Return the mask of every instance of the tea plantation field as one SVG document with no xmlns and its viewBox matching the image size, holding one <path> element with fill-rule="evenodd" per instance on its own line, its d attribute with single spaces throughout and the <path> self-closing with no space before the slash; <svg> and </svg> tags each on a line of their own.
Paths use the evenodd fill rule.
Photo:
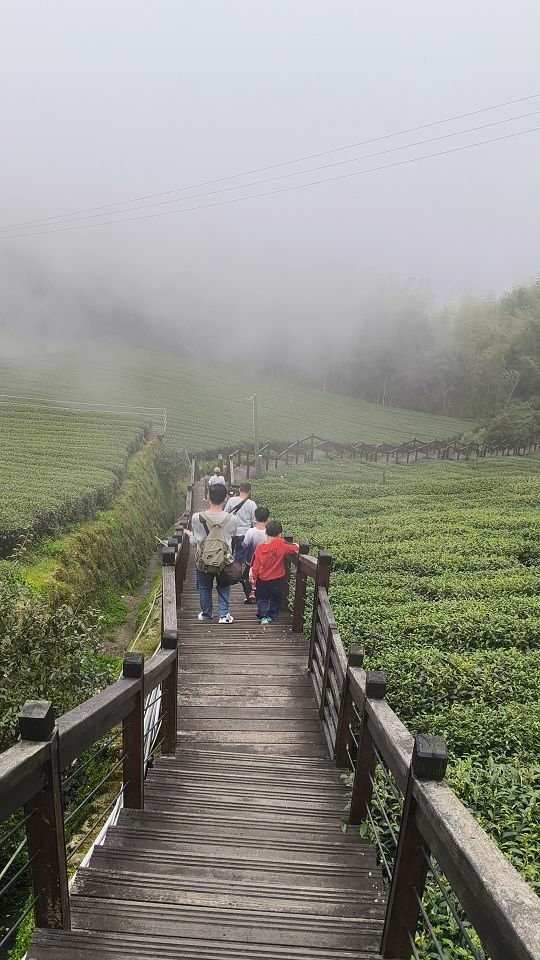
<svg viewBox="0 0 540 960">
<path fill-rule="evenodd" d="M 252 439 L 251 404 L 247 398 L 254 392 L 259 396 L 260 436 L 265 439 L 291 441 L 313 432 L 330 439 L 348 441 L 398 442 L 416 437 L 423 439 L 454 436 L 469 428 L 466 422 L 411 411 L 378 406 L 349 397 L 307 389 L 303 384 L 263 377 L 243 367 L 240 352 L 238 367 L 207 367 L 169 353 L 127 347 L 123 350 L 107 349 L 98 354 L 81 348 L 76 354 L 25 355 L 24 361 L 0 360 L 1 392 L 37 396 L 167 407 L 167 444 L 196 451 Z"/>
<path fill-rule="evenodd" d="M 37 536 L 48 534 L 93 515 L 97 510 L 107 505 L 123 479 L 129 456 L 143 441 L 145 421 L 142 417 L 112 414 L 80 413 L 63 410 L 6 404 L 0 404 L 0 432 L 2 443 L 0 462 L 0 557 L 9 554 L 15 545 L 28 533 Z"/>
<path fill-rule="evenodd" d="M 345 645 L 364 644 L 367 667 L 387 670 L 389 702 L 411 730 L 445 735 L 452 759 L 448 780 L 530 883 L 540 890 L 540 468 L 540 456 L 462 463 L 423 463 L 412 467 L 336 462 L 317 463 L 271 475 L 257 483 L 256 500 L 267 503 L 286 528 L 334 554 L 330 598 Z"/>
</svg>

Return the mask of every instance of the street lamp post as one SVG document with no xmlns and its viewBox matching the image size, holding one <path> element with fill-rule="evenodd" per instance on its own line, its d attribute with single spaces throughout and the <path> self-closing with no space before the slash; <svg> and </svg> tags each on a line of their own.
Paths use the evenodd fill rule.
<svg viewBox="0 0 540 960">
<path fill-rule="evenodd" d="M 258 424 L 258 413 L 257 396 L 253 394 L 250 398 L 252 401 L 253 429 L 254 447 L 255 471 L 255 476 L 260 477 L 260 460 L 259 447 Z"/>
</svg>

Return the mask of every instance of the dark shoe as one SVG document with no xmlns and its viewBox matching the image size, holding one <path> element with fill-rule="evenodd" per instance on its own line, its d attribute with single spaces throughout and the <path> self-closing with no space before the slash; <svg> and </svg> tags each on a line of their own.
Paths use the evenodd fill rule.
<svg viewBox="0 0 540 960">
<path fill-rule="evenodd" d="M 250 598 L 245 598 L 243 602 L 244 605 L 249 605 L 253 604 L 254 600 L 252 597 L 248 597 Z"/>
</svg>

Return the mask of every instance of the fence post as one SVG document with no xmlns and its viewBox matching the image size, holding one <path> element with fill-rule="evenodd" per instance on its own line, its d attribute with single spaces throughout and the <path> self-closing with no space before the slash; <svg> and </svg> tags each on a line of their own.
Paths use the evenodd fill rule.
<svg viewBox="0 0 540 960">
<path fill-rule="evenodd" d="M 328 590 L 332 564 L 332 554 L 328 551 L 319 549 L 318 553 L 316 574 L 315 576 L 313 605 L 308 662 L 308 670 L 311 672 L 316 633 L 318 605 L 318 590 L 320 586 Z M 321 697 L 324 693 L 325 682 L 323 677 L 323 688 Z M 325 675 L 326 673 L 327 664 L 325 664 Z"/>
<path fill-rule="evenodd" d="M 307 575 L 301 568 L 301 556 L 309 553 L 310 546 L 308 541 L 299 540 L 299 555 L 296 573 L 294 598 L 292 628 L 293 633 L 302 633 L 304 628 Z"/>
<path fill-rule="evenodd" d="M 364 659 L 364 650 L 360 646 L 351 648 L 348 654 L 347 665 L 339 707 L 339 714 L 334 757 L 337 768 L 344 768 L 348 766 L 347 760 L 348 730 L 354 716 L 350 686 L 349 667 L 361 667 Z"/>
<path fill-rule="evenodd" d="M 124 786 L 123 797 L 123 807 L 134 809 L 143 809 L 144 805 L 144 694 L 143 687 L 144 665 L 144 654 L 137 652 L 129 652 L 124 656 L 122 675 L 125 678 L 140 680 L 134 707 L 124 719 L 122 725 L 123 781 Z"/>
<path fill-rule="evenodd" d="M 353 825 L 359 825 L 366 817 L 366 812 L 371 804 L 373 789 L 372 779 L 374 778 L 377 759 L 373 741 L 366 720 L 366 703 L 368 699 L 383 699 L 386 691 L 386 674 L 381 671 L 367 671 L 365 694 L 361 709 L 361 725 L 350 808 L 349 823 Z"/>
<path fill-rule="evenodd" d="M 163 735 L 161 749 L 162 755 L 175 755 L 176 750 L 177 730 L 177 646 L 178 642 L 177 631 L 167 630 L 163 632 L 161 647 L 164 650 L 174 650 L 176 654 L 169 673 L 162 683 L 161 715 L 162 719 L 161 730 Z"/>
<path fill-rule="evenodd" d="M 181 608 L 181 598 L 183 586 L 183 574 L 182 563 L 184 544 L 184 533 L 185 525 L 183 521 L 180 521 L 175 530 L 174 540 L 176 540 L 175 573 L 175 582 L 176 600 L 177 608 Z M 172 545 L 170 539 L 168 544 Z"/>
<path fill-rule="evenodd" d="M 162 683 L 162 697 L 161 701 L 162 723 L 161 730 L 163 734 L 161 752 L 165 755 L 174 755 L 176 750 L 177 724 L 177 656 L 178 636 L 176 602 L 176 591 L 165 590 L 168 580 L 166 576 L 166 568 L 170 568 L 176 559 L 170 548 L 164 547 L 162 553 L 162 582 L 163 588 L 162 607 L 161 650 L 175 650 L 175 655 L 170 672 Z"/>
<path fill-rule="evenodd" d="M 415 822 L 416 803 L 413 793 L 414 779 L 438 781 L 444 779 L 447 763 L 447 752 L 444 738 L 435 736 L 416 735 L 414 745 L 410 772 L 404 802 L 396 855 L 384 926 L 381 951 L 383 957 L 398 960 L 409 960 L 411 953 L 410 935 L 414 940 L 420 909 L 419 902 L 422 898 L 428 867 L 425 842 Z"/>
<path fill-rule="evenodd" d="M 286 613 L 288 612 L 289 606 L 290 579 L 291 565 L 290 559 L 286 558 L 285 563 L 285 574 L 284 585 L 281 603 L 281 612 Z M 294 539 L 292 534 L 285 534 L 284 537 L 285 542 L 289 543 L 293 543 Z"/>
<path fill-rule="evenodd" d="M 48 759 L 45 766 L 42 789 L 25 805 L 24 814 L 27 819 L 26 832 L 33 892 L 35 898 L 34 913 L 36 927 L 70 930 L 70 906 L 67 873 L 64 828 L 63 802 L 58 750 L 58 733 L 51 701 L 26 701 L 19 716 L 19 727 L 21 739 L 37 742 L 48 742 L 50 747 Z"/>
</svg>

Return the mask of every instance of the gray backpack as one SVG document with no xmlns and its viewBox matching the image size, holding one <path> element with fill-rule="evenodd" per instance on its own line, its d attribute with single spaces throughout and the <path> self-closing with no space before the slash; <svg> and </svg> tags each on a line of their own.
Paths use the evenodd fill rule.
<svg viewBox="0 0 540 960">
<path fill-rule="evenodd" d="M 200 571 L 212 574 L 218 574 L 222 572 L 230 559 L 230 551 L 224 537 L 223 529 L 230 519 L 231 514 L 219 521 L 215 521 L 209 514 L 199 513 L 199 519 L 206 532 L 207 536 L 198 547 L 196 555 L 196 568 Z"/>
</svg>

